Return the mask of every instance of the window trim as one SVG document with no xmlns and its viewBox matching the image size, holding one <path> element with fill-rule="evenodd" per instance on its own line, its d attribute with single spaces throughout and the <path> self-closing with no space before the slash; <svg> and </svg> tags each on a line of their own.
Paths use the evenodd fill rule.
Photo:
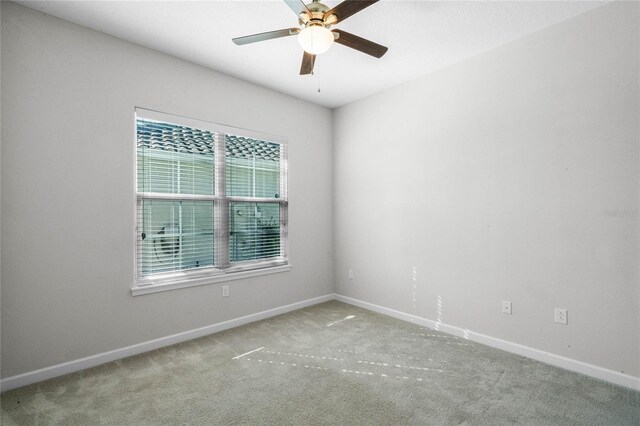
<svg viewBox="0 0 640 426">
<path fill-rule="evenodd" d="M 134 216 L 134 277 L 131 292 L 133 296 L 204 285 L 289 271 L 292 267 L 289 263 L 288 230 L 288 161 L 281 161 L 281 190 L 279 199 L 226 196 L 225 192 L 226 188 L 225 178 L 221 164 L 226 161 L 224 156 L 216 155 L 216 165 L 215 170 L 216 188 L 224 188 L 213 195 L 194 195 L 184 194 L 179 196 L 153 193 L 138 193 L 137 188 L 137 117 L 211 131 L 216 134 L 229 134 L 277 143 L 284 147 L 280 155 L 286 155 L 288 141 L 284 137 L 192 118 L 135 107 L 133 125 L 134 174 L 133 185 L 134 200 L 133 204 Z M 226 267 L 222 269 L 217 267 L 220 256 L 215 254 L 216 263 L 210 268 L 169 272 L 148 277 L 138 277 L 139 238 L 138 223 L 138 203 L 147 196 L 162 199 L 210 200 L 217 204 L 222 217 L 219 222 L 229 224 L 229 204 L 235 201 L 279 203 L 280 207 L 280 241 L 282 245 L 281 252 L 284 256 L 263 260 L 251 260 L 244 262 L 230 263 L 228 254 L 224 257 L 227 261 Z M 215 231 L 216 251 L 229 250 L 228 226 Z M 225 142 L 216 137 L 216 151 L 220 153 L 220 144 Z"/>
<path fill-rule="evenodd" d="M 243 270 L 226 273 L 221 273 L 216 275 L 208 274 L 199 274 L 200 276 L 182 277 L 175 277 L 171 280 L 165 279 L 155 284 L 149 284 L 141 286 L 135 286 L 131 288 L 132 296 L 135 296 L 185 288 L 206 285 L 235 280 L 267 275 L 284 272 L 291 270 L 291 264 L 283 264 L 281 265 L 271 266 L 248 270 Z M 191 275 L 187 272 L 175 273 L 175 275 Z"/>
</svg>

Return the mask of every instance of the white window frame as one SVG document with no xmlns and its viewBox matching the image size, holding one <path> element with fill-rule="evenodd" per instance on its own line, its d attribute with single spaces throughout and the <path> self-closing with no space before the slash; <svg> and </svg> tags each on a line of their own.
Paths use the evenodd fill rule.
<svg viewBox="0 0 640 426">
<path fill-rule="evenodd" d="M 288 183 L 287 142 L 286 138 L 255 131 L 165 113 L 136 107 L 134 111 L 134 227 L 134 278 L 131 290 L 133 296 L 246 278 L 289 271 L 291 267 L 288 260 L 288 198 L 287 189 Z M 141 193 L 137 191 L 137 118 L 142 118 L 210 131 L 216 135 L 215 160 L 215 194 L 211 196 L 188 195 L 184 196 L 175 196 L 164 194 Z M 143 198 L 176 200 L 183 199 L 210 199 L 214 201 L 214 215 L 216 215 L 214 231 L 215 244 L 214 267 L 208 268 L 170 272 L 143 277 L 138 275 L 138 259 L 140 255 L 140 245 L 141 233 L 138 227 L 139 204 Z M 224 141 L 224 134 L 229 134 L 281 144 L 281 178 L 279 198 L 263 198 L 226 196 Z M 230 203 L 235 201 L 250 202 L 267 202 L 280 204 L 280 234 L 281 256 L 265 260 L 253 260 L 231 264 L 229 260 L 230 227 L 229 212 Z"/>
</svg>

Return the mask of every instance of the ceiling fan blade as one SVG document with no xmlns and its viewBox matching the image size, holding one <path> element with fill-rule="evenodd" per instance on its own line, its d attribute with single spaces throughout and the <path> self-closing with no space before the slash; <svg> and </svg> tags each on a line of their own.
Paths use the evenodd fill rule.
<svg viewBox="0 0 640 426">
<path fill-rule="evenodd" d="M 298 16 L 303 9 L 309 10 L 303 0 L 283 0 L 297 16 Z"/>
<path fill-rule="evenodd" d="M 324 16 L 325 20 L 332 15 L 335 15 L 337 19 L 334 23 L 343 21 L 354 14 L 377 2 L 379 0 L 345 0 L 332 9 L 326 12 Z"/>
<path fill-rule="evenodd" d="M 288 29 L 284 29 L 261 33 L 245 36 L 234 38 L 231 40 L 237 45 L 241 45 L 263 41 L 283 37 L 299 34 L 297 33 L 301 30 L 298 28 L 290 28 Z"/>
<path fill-rule="evenodd" d="M 305 51 L 303 55 L 303 57 L 300 71 L 300 75 L 307 75 L 312 73 L 314 67 L 316 56 Z"/>
<path fill-rule="evenodd" d="M 380 58 L 387 52 L 388 48 L 386 47 L 342 30 L 332 30 L 333 33 L 337 33 L 339 36 L 335 40 L 335 42 L 354 49 L 375 57 Z"/>
</svg>

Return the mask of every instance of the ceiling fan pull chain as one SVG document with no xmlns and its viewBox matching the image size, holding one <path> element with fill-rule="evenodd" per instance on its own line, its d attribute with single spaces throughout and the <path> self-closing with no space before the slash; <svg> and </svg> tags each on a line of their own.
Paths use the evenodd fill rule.
<svg viewBox="0 0 640 426">
<path fill-rule="evenodd" d="M 319 72 L 318 74 L 319 68 L 320 67 L 316 65 L 315 69 L 312 72 L 316 78 L 317 86 L 317 93 L 321 93 L 320 83 Z"/>
</svg>

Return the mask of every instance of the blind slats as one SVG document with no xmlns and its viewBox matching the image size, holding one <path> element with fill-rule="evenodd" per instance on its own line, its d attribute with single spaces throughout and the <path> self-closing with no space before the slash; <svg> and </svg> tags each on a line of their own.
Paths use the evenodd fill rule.
<svg viewBox="0 0 640 426">
<path fill-rule="evenodd" d="M 142 229 L 139 251 L 139 273 L 143 276 L 164 272 L 184 270 L 214 265 L 214 205 L 212 201 L 187 201 L 153 200 L 143 199 L 139 208 L 138 222 Z"/>
<path fill-rule="evenodd" d="M 238 262 L 280 256 L 280 204 L 276 203 L 231 202 L 230 226 L 231 231 L 230 258 L 231 262 Z"/>
<path fill-rule="evenodd" d="M 280 198 L 281 171 L 280 156 L 281 145 L 274 143 L 230 135 L 226 135 L 225 140 L 226 150 L 225 154 L 226 166 L 226 191 L 228 196 L 236 196 L 270 198 Z"/>
<path fill-rule="evenodd" d="M 232 265 L 262 261 L 266 259 L 287 259 L 284 241 L 287 214 L 285 160 L 285 146 L 277 143 L 147 119 L 139 116 L 136 121 L 137 129 L 137 188 L 138 198 L 137 221 L 138 229 L 137 270 L 138 277 L 143 278 L 171 272 L 213 267 L 223 269 Z M 216 172 L 221 178 L 220 183 L 216 181 Z M 229 213 L 221 214 L 221 208 Z"/>
</svg>

